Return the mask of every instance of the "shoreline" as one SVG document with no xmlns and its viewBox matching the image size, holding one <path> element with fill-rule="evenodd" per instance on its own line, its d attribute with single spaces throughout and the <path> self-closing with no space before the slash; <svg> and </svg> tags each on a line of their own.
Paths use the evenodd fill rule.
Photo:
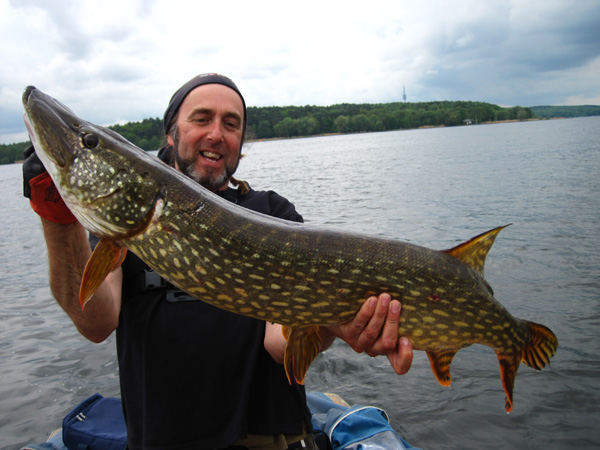
<svg viewBox="0 0 600 450">
<path fill-rule="evenodd" d="M 375 133 L 397 131 L 402 131 L 439 128 L 445 128 L 445 125 L 428 125 L 415 128 L 409 128 L 392 130 L 374 131 L 368 131 L 349 133 L 326 133 L 311 135 L 284 137 L 262 138 L 251 138 L 245 139 L 244 144 L 249 143 L 253 143 L 267 141 L 272 141 L 294 139 L 301 139 L 317 137 L 337 136 L 344 135 Z M 550 118 L 534 118 L 522 120 L 517 119 L 513 119 L 498 121 L 490 121 L 477 124 L 463 125 L 456 125 L 455 127 L 473 126 L 482 125 L 489 125 L 505 123 L 511 123 L 537 121 L 571 119 L 578 117 L 552 117 Z M 15 164 L 22 163 L 24 160 L 20 160 L 9 163 L 0 164 L 0 165 Z M 145 150 L 148 151 L 156 151 L 154 150 Z M 588 116 L 580 116 L 584 118 Z M 26 142 L 24 142 L 15 144 L 21 144 Z"/>
<path fill-rule="evenodd" d="M 368 131 L 349 133 L 326 133 L 310 135 L 297 136 L 264 138 L 251 138 L 245 139 L 244 143 L 253 143 L 267 141 L 271 141 L 295 139 L 300 139 L 318 137 L 322 137 L 346 135 L 358 134 L 375 133 L 397 131 L 403 131 L 424 129 L 445 128 L 445 125 L 427 125 L 415 128 L 404 128 L 392 130 L 372 131 Z M 459 127 L 463 127 L 483 125 L 489 125 L 505 123 L 512 123 L 536 121 L 571 119 L 575 117 L 553 117 L 549 118 L 534 118 L 522 120 L 516 119 L 512 119 L 497 121 L 491 121 L 467 125 L 457 125 L 450 128 Z"/>
</svg>

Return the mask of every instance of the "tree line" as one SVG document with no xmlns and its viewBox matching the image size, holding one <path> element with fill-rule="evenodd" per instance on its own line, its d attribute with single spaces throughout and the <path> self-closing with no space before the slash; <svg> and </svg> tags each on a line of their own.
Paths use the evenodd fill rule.
<svg viewBox="0 0 600 450">
<path fill-rule="evenodd" d="M 600 114 L 600 106 L 584 107 L 571 106 L 555 107 L 542 106 L 534 107 L 524 107 L 518 106 L 507 108 L 484 102 L 462 101 L 436 101 L 432 102 L 398 102 L 379 104 L 353 104 L 347 103 L 328 106 L 284 106 L 248 107 L 247 140 L 254 140 L 341 133 L 352 133 L 393 130 L 441 126 L 457 126 L 469 123 L 475 124 L 509 120 L 526 120 L 536 117 L 573 117 L 577 115 L 592 115 Z M 109 127 L 136 145 L 146 150 L 154 150 L 160 148 L 165 142 L 161 118 L 148 118 L 141 121 Z M 30 143 L 24 142 L 13 144 L 0 144 L 0 165 L 22 160 L 23 151 Z"/>
<path fill-rule="evenodd" d="M 139 147 L 148 150 L 154 150 L 159 148 L 167 142 L 164 137 L 162 120 L 158 118 L 148 118 L 138 122 L 132 122 L 122 125 L 113 125 L 108 127 L 121 135 Z M 30 141 L 11 144 L 0 144 L 0 164 L 9 164 L 23 160 L 23 151 L 30 145 Z"/>
<path fill-rule="evenodd" d="M 574 117 L 597 116 L 600 115 L 600 105 L 587 105 L 565 106 L 560 106 L 546 105 L 544 106 L 535 106 L 531 108 L 536 117 L 541 118 L 550 118 L 563 117 L 567 118 Z"/>
<path fill-rule="evenodd" d="M 451 101 L 408 103 L 399 102 L 380 104 L 341 104 L 323 107 L 322 106 L 248 107 L 248 138 L 253 139 L 284 138 L 335 133 L 351 133 L 405 129 L 433 126 L 457 126 L 467 122 L 478 123 L 508 120 L 526 120 L 534 117 L 530 108 L 517 107 L 506 108 L 483 102 Z"/>
</svg>

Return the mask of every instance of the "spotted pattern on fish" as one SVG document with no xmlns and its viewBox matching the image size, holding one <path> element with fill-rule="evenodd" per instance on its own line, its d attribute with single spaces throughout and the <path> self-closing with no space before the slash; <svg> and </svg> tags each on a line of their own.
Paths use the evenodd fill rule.
<svg viewBox="0 0 600 450">
<path fill-rule="evenodd" d="M 450 385 L 449 365 L 457 351 L 474 343 L 490 346 L 498 356 L 508 412 L 512 409 L 512 389 L 519 364 L 523 362 L 538 370 L 547 365 L 559 346 L 555 335 L 545 326 L 513 317 L 494 297 L 492 290 L 483 277 L 485 258 L 502 227 L 495 228 L 449 250 L 439 251 L 398 241 L 342 232 L 284 221 L 243 209 L 220 198 L 131 144 L 114 132 L 82 120 L 57 101 L 33 88 L 27 88 L 23 99 L 28 127 L 36 148 L 63 198 L 73 213 L 86 228 L 102 238 L 84 271 L 80 296 L 83 303 L 87 301 L 107 273 L 122 257 L 124 248 L 131 250 L 163 277 L 192 296 L 229 311 L 283 324 L 288 344 L 284 364 L 289 377 L 294 376 L 300 383 L 320 347 L 317 326 L 335 324 L 351 320 L 368 296 L 386 292 L 403 303 L 398 335 L 409 337 L 414 349 L 427 351 L 434 374 L 442 385 Z"/>
</svg>

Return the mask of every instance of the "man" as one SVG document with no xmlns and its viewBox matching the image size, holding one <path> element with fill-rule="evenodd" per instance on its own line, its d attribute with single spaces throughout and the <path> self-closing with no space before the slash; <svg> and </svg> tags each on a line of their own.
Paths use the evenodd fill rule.
<svg viewBox="0 0 600 450">
<path fill-rule="evenodd" d="M 189 297 L 158 277 L 136 256 L 130 253 L 120 268 L 111 273 L 82 312 L 77 299 L 82 272 L 96 239 L 90 238 L 64 205 L 51 204 L 49 215 L 36 193 L 41 179 L 49 180 L 45 173 L 30 180 L 35 154 L 24 163 L 25 191 L 29 189 L 33 207 L 41 216 L 48 249 L 51 291 L 82 334 L 91 341 L 101 342 L 116 329 L 122 400 L 128 431 L 128 448 L 179 449 L 249 448 L 258 449 L 314 448 L 304 388 L 296 383 L 289 385 L 282 365 L 285 343 L 280 326 L 226 312 Z M 237 190 L 228 186 L 239 164 L 247 119 L 245 102 L 236 85 L 228 78 L 214 73 L 194 77 L 174 94 L 165 113 L 164 124 L 169 147 L 160 152 L 160 157 L 208 189 L 243 207 L 288 220 L 303 221 L 290 202 L 273 192 L 257 192 L 241 181 Z M 412 360 L 412 350 L 407 339 L 397 340 L 400 303 L 383 294 L 367 300 L 353 321 L 345 324 L 320 328 L 324 349 L 338 336 L 359 352 L 366 351 L 371 356 L 386 354 L 397 373 L 406 373 Z"/>
</svg>

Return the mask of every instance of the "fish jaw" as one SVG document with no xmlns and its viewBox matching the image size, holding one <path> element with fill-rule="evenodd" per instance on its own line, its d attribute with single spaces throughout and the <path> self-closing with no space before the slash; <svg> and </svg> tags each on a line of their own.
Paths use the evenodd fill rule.
<svg viewBox="0 0 600 450">
<path fill-rule="evenodd" d="M 131 237 L 140 233 L 161 210 L 160 206 L 164 203 L 164 191 L 154 180 L 143 166 L 150 156 L 113 131 L 90 123 L 77 117 L 72 111 L 53 98 L 30 86 L 23 93 L 24 119 L 37 153 L 53 180 L 62 198 L 80 223 L 89 231 L 100 237 L 115 240 Z M 141 167 L 132 165 L 129 152 L 141 153 Z"/>
<path fill-rule="evenodd" d="M 34 148 L 53 180 L 60 179 L 63 173 L 71 167 L 75 154 L 71 149 L 75 146 L 75 130 L 77 126 L 78 118 L 67 108 L 59 102 L 43 93 L 32 86 L 28 86 L 23 93 L 24 121 Z"/>
</svg>

